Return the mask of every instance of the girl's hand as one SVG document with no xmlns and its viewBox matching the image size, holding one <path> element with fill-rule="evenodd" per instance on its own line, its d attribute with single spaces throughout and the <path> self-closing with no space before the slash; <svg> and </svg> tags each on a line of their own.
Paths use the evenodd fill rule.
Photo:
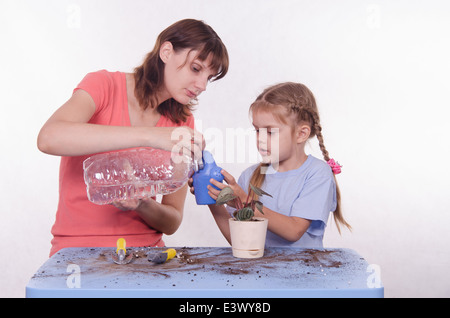
<svg viewBox="0 0 450 318">
<path fill-rule="evenodd" d="M 212 179 L 210 181 L 213 185 L 220 189 L 220 190 L 215 189 L 215 188 L 210 185 L 207 186 L 208 190 L 208 194 L 215 200 L 216 200 L 218 195 L 222 189 L 228 186 L 229 187 L 233 190 L 234 194 L 239 197 L 244 204 L 247 198 L 247 193 L 239 186 L 234 177 L 225 170 L 222 169 L 221 172 L 224 177 L 224 181 L 228 184 L 227 185 Z M 226 204 L 235 208 L 236 208 L 234 205 L 234 201 L 230 201 Z"/>
</svg>

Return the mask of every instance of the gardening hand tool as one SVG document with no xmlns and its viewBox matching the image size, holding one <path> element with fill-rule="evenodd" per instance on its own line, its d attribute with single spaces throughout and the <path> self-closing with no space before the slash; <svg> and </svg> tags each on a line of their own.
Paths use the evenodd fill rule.
<svg viewBox="0 0 450 318">
<path fill-rule="evenodd" d="M 156 264 L 160 264 L 164 263 L 169 260 L 175 257 L 176 253 L 176 250 L 172 248 L 170 248 L 166 250 L 166 251 L 155 254 L 149 255 L 149 261 L 154 263 Z"/>
<path fill-rule="evenodd" d="M 127 264 L 131 262 L 133 256 L 132 254 L 126 255 L 126 243 L 125 239 L 121 238 L 120 237 L 117 241 L 117 249 L 115 254 L 113 254 L 113 259 L 114 263 L 121 265 Z"/>
</svg>

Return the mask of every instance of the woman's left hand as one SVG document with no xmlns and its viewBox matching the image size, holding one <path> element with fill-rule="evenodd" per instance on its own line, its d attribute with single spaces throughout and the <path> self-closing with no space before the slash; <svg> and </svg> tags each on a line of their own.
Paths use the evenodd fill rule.
<svg viewBox="0 0 450 318">
<path fill-rule="evenodd" d="M 112 205 L 119 209 L 123 211 L 136 210 L 138 209 L 140 205 L 142 200 L 138 199 L 131 199 L 127 200 L 114 201 L 112 204 Z"/>
</svg>

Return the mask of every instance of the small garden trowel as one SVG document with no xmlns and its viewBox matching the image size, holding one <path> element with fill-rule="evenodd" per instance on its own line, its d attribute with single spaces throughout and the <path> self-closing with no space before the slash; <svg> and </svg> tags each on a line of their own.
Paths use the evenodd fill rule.
<svg viewBox="0 0 450 318">
<path fill-rule="evenodd" d="M 133 256 L 132 254 L 126 255 L 126 243 L 125 239 L 121 238 L 120 237 L 117 241 L 117 249 L 115 254 L 114 252 L 112 257 L 114 262 L 115 263 L 121 265 L 127 264 L 131 262 Z"/>
<path fill-rule="evenodd" d="M 149 255 L 148 260 L 156 264 L 160 264 L 164 263 L 169 260 L 175 257 L 176 255 L 176 250 L 172 248 L 170 248 L 166 250 L 167 251 L 157 253 L 152 255 Z"/>
</svg>

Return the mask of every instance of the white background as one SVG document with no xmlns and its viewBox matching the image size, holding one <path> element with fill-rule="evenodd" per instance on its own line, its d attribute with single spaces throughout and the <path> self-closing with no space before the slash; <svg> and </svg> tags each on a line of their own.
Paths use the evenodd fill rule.
<svg viewBox="0 0 450 318">
<path fill-rule="evenodd" d="M 214 139 L 226 144 L 226 129 L 249 128 L 248 106 L 266 86 L 282 81 L 303 82 L 314 92 L 320 109 L 326 146 L 333 157 L 345 166 L 338 178 L 342 193 L 344 214 L 355 230 L 339 235 L 333 223 L 329 223 L 324 241 L 325 247 L 342 247 L 354 249 L 370 263 L 379 265 L 386 297 L 450 297 L 449 212 L 449 164 L 448 125 L 450 57 L 450 4 L 446 1 L 374 1 L 202 0 L 181 1 L 105 0 L 100 1 L 24 0 L 0 0 L 0 97 L 1 112 L 0 137 L 1 145 L 0 168 L 1 213 L 0 230 L 2 257 L 0 264 L 0 297 L 24 297 L 27 281 L 48 257 L 51 235 L 57 203 L 59 158 L 40 153 L 35 144 L 39 130 L 49 116 L 70 97 L 72 90 L 86 73 L 102 69 L 128 72 L 141 63 L 146 53 L 152 49 L 157 35 L 173 22 L 185 18 L 202 19 L 214 28 L 227 46 L 231 61 L 229 73 L 224 79 L 210 85 L 202 96 L 195 115 L 211 138 L 208 147 L 218 147 Z M 178 232 L 164 240 L 171 246 L 226 246 L 207 208 L 197 206 L 189 193 L 186 204 L 184 221 Z M 234 159 L 219 158 L 219 164 L 237 177 L 251 162 L 238 162 L 237 153 L 255 146 L 251 144 L 234 150 Z M 320 157 L 316 140 L 312 140 L 309 152 Z"/>
</svg>

